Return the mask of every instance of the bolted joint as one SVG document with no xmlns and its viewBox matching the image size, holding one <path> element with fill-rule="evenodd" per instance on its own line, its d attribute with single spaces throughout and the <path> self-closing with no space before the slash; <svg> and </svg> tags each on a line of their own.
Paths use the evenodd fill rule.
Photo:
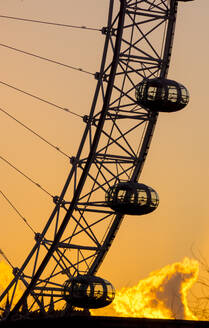
<svg viewBox="0 0 209 328">
<path fill-rule="evenodd" d="M 53 202 L 57 205 L 59 205 L 63 207 L 65 206 L 65 202 L 63 199 L 60 203 L 60 198 L 58 196 L 54 196 L 53 198 Z"/>
<path fill-rule="evenodd" d="M 70 161 L 71 165 L 75 165 L 80 166 L 79 161 L 75 156 L 71 156 L 73 157 L 70 157 Z"/>
<path fill-rule="evenodd" d="M 42 239 L 42 234 L 40 233 L 36 233 L 35 236 L 35 240 L 36 242 L 40 242 Z"/>
<path fill-rule="evenodd" d="M 96 72 L 94 75 L 95 79 L 97 80 L 101 80 L 102 78 L 102 74 L 100 72 Z"/>
<path fill-rule="evenodd" d="M 95 121 L 96 123 L 95 118 L 93 118 L 89 119 L 91 118 L 87 115 L 84 115 L 83 117 L 83 121 L 87 124 L 88 123 L 92 123 L 90 124 L 95 125 Z"/>
<path fill-rule="evenodd" d="M 12 273 L 13 271 L 13 275 L 16 277 L 20 272 L 20 269 L 18 267 L 14 267 Z"/>
<path fill-rule="evenodd" d="M 83 121 L 84 123 L 88 123 L 89 120 L 89 116 L 88 115 L 84 115 L 83 117 Z"/>
<path fill-rule="evenodd" d="M 103 80 L 104 82 L 108 82 L 108 75 L 106 74 L 100 73 L 102 72 L 96 72 L 94 75 L 95 79 L 98 80 Z"/>
<path fill-rule="evenodd" d="M 53 202 L 56 204 L 58 204 L 59 198 L 58 196 L 54 196 L 53 198 Z"/>
<path fill-rule="evenodd" d="M 116 31 L 118 31 L 114 28 L 104 27 L 101 29 L 102 34 L 109 35 L 107 34 L 114 36 L 116 36 Z"/>
<path fill-rule="evenodd" d="M 72 165 L 76 163 L 76 157 L 75 156 L 71 156 L 70 158 L 70 162 Z M 55 195 L 55 197 L 56 197 L 56 196 Z"/>
</svg>

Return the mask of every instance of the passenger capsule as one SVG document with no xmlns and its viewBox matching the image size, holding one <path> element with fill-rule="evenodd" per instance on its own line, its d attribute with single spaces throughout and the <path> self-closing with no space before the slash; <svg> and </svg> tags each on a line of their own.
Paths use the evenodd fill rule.
<svg viewBox="0 0 209 328">
<path fill-rule="evenodd" d="M 187 89 L 181 84 L 172 80 L 165 79 L 159 78 L 153 79 L 146 79 L 144 80 L 136 86 L 136 99 L 138 104 L 143 107 L 149 110 L 159 112 L 173 112 L 178 111 L 184 108 L 188 104 L 189 100 L 189 94 Z"/>
<path fill-rule="evenodd" d="M 118 212 L 122 214 L 135 215 L 142 215 L 150 213 L 154 211 L 157 207 L 159 203 L 159 198 L 157 192 L 150 187 L 140 183 L 134 182 L 128 181 L 130 182 L 121 182 L 109 188 L 106 194 L 106 202 L 109 207 Z"/>
<path fill-rule="evenodd" d="M 99 277 L 87 275 L 79 275 L 79 276 L 71 278 L 65 282 L 63 290 L 63 297 L 67 303 L 73 306 L 81 308 L 86 308 L 91 309 L 104 307 L 110 304 L 113 300 L 115 296 L 115 290 L 111 283 Z"/>
</svg>

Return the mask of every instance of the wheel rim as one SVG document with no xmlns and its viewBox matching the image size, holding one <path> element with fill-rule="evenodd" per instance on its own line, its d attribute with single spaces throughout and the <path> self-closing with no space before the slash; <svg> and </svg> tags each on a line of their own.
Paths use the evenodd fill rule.
<svg viewBox="0 0 209 328">
<path fill-rule="evenodd" d="M 116 1 L 111 0 L 109 6 L 108 23 L 103 32 L 106 36 L 100 71 L 94 75 L 98 82 L 89 115 L 84 117 L 86 127 L 76 156 L 71 158 L 72 169 L 70 171 L 61 195 L 54 198 L 55 207 L 42 233 L 36 235 L 36 243 L 20 269 L 16 270 L 14 279 L 3 293 L 1 299 L 5 297 L 10 290 L 20 279 L 26 287 L 25 292 L 9 315 L 13 315 L 21 306 L 30 294 L 33 294 L 34 304 L 41 308 L 40 297 L 44 297 L 46 309 L 50 306 L 50 299 L 62 300 L 63 281 L 70 277 L 80 274 L 96 274 L 116 235 L 124 216 L 113 212 L 105 205 L 105 194 L 109 187 L 117 181 L 122 180 L 138 181 L 148 152 L 159 113 L 150 113 L 137 105 L 134 96 L 136 86 L 142 79 L 157 77 L 165 78 L 168 74 L 177 12 L 177 0 L 163 1 L 157 4 L 153 1 L 142 1 L 137 5 L 138 1 L 120 1 L 120 7 Z M 132 143 L 138 135 L 140 143 Z M 32 268 L 29 274 L 27 271 L 29 264 Z M 9 303 L 12 308 L 13 298 Z"/>
</svg>

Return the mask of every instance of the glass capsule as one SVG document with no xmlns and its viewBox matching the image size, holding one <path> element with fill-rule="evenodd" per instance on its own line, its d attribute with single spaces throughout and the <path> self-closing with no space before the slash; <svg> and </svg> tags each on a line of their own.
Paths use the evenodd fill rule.
<svg viewBox="0 0 209 328">
<path fill-rule="evenodd" d="M 96 308 L 100 308 L 109 305 L 113 300 L 115 296 L 115 290 L 111 283 L 99 277 L 87 275 L 79 275 L 79 276 L 71 278 L 65 282 L 63 290 L 63 297 L 68 304 L 75 307 L 92 309 Z"/>
<path fill-rule="evenodd" d="M 166 79 L 158 78 L 153 79 L 146 79 L 144 80 L 136 86 L 136 99 L 138 104 L 144 108 L 152 111 L 161 112 L 173 112 L 178 111 L 184 108 L 188 104 L 189 100 L 189 94 L 187 89 L 181 84 L 175 81 Z"/>
<path fill-rule="evenodd" d="M 114 186 L 110 187 L 106 194 L 106 202 L 108 206 L 117 212 L 122 213 L 120 214 L 139 215 L 148 214 L 156 209 L 159 203 L 159 198 L 157 192 L 152 188 L 140 183 L 128 181 L 129 182 L 120 182 Z"/>
</svg>

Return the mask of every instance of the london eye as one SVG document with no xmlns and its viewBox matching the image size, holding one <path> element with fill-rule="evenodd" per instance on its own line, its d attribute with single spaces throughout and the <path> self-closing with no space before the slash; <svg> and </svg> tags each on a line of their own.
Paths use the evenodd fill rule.
<svg viewBox="0 0 209 328">
<path fill-rule="evenodd" d="M 160 113 L 172 113 L 183 109 L 189 103 L 189 93 L 182 81 L 178 82 L 168 78 L 178 7 L 179 3 L 192 0 L 109 0 L 107 23 L 99 31 L 104 39 L 103 51 L 99 70 L 90 75 L 97 81 L 89 113 L 80 117 L 85 127 L 76 154 L 70 156 L 70 169 L 61 193 L 57 195 L 49 195 L 54 206 L 41 232 L 34 231 L 34 244 L 21 266 L 13 268 L 13 278 L 0 297 L 0 301 L 5 303 L 4 318 L 10 319 L 17 314 L 23 317 L 34 311 L 47 310 L 64 303 L 71 307 L 90 308 L 98 308 L 110 304 L 114 298 L 115 292 L 111 283 L 96 275 L 116 236 L 125 215 L 146 215 L 156 210 L 159 205 L 159 197 L 157 191 L 139 180 L 147 157 L 157 121 Z M 24 291 L 16 303 L 15 294 L 19 283 Z M 27 307 L 28 312 L 22 311 Z"/>
</svg>

